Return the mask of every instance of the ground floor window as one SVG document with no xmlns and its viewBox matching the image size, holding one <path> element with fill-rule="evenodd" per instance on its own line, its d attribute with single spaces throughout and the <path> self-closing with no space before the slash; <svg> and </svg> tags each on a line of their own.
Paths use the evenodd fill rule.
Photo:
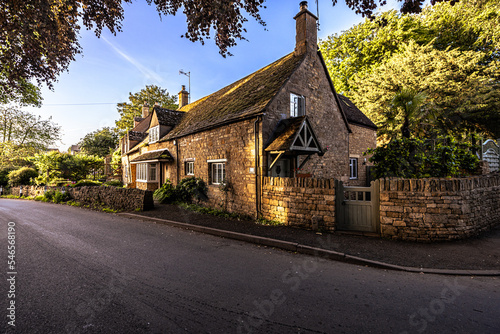
<svg viewBox="0 0 500 334">
<path fill-rule="evenodd" d="M 188 175 L 194 175 L 194 161 L 189 161 L 185 162 L 185 174 Z"/>
<path fill-rule="evenodd" d="M 358 159 L 356 158 L 350 158 L 350 165 L 349 163 L 350 169 L 350 179 L 357 179 L 358 177 Z"/>
<path fill-rule="evenodd" d="M 136 180 L 139 181 L 145 182 L 152 181 L 157 181 L 157 164 L 155 163 L 141 163 L 136 165 Z"/>
<path fill-rule="evenodd" d="M 211 184 L 220 184 L 224 182 L 225 181 L 226 167 L 226 163 L 224 162 L 219 162 L 215 163 L 215 162 L 210 164 L 211 166 Z"/>
</svg>

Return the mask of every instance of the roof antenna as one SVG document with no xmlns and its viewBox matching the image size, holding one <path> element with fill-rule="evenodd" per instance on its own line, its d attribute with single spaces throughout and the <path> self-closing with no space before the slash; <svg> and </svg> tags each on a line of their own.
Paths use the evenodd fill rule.
<svg viewBox="0 0 500 334">
<path fill-rule="evenodd" d="M 179 71 L 179 75 L 184 74 L 182 75 L 186 75 L 189 79 L 189 93 L 188 95 L 189 103 L 191 103 L 191 97 L 190 80 L 190 72 L 185 73 L 182 69 L 180 70 Z"/>
<path fill-rule="evenodd" d="M 320 31 L 319 15 L 319 2 L 320 1 L 316 0 L 317 10 L 317 19 L 318 17 L 317 24 L 317 30 Z"/>
</svg>

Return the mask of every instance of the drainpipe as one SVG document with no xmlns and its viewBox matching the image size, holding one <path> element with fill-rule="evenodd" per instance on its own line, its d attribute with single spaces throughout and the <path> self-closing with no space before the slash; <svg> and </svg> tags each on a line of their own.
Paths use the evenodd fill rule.
<svg viewBox="0 0 500 334">
<path fill-rule="evenodd" d="M 176 178 L 177 182 L 176 185 L 178 185 L 180 181 L 180 175 L 179 158 L 179 144 L 178 139 L 174 139 L 174 144 L 176 147 Z"/>
<path fill-rule="evenodd" d="M 256 217 L 259 218 L 260 216 L 260 202 L 261 200 L 260 195 L 259 164 L 259 141 L 258 130 L 259 124 L 258 124 L 261 116 L 257 116 L 257 117 L 254 123 L 254 130 L 255 160 L 255 178 L 256 200 Z"/>
</svg>

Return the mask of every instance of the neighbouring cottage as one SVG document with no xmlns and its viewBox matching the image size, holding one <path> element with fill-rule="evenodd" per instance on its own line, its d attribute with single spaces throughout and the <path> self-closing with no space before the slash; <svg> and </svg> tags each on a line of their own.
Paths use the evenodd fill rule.
<svg viewBox="0 0 500 334">
<path fill-rule="evenodd" d="M 155 190 L 168 179 L 175 184 L 187 176 L 201 177 L 207 182 L 209 189 L 209 205 L 215 206 L 224 203 L 228 211 L 257 216 L 261 210 L 263 180 L 265 176 L 291 177 L 335 178 L 353 185 L 365 185 L 367 181 L 367 164 L 363 154 L 367 149 L 376 147 L 376 126 L 347 98 L 336 93 L 322 56 L 317 46 L 317 18 L 307 8 L 307 1 L 300 2 L 300 11 L 294 18 L 296 22 L 296 46 L 294 51 L 273 63 L 210 95 L 188 104 L 188 93 L 183 86 L 179 94 L 179 109 L 175 111 L 144 105 L 142 117 L 136 118 L 134 126 L 121 141 L 124 184 L 134 188 Z M 219 188 L 222 183 L 228 183 L 230 191 L 225 192 Z"/>
</svg>

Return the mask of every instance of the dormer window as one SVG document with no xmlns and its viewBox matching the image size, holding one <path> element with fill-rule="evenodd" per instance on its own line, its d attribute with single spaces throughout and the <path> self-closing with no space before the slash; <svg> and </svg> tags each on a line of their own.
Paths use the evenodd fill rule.
<svg viewBox="0 0 500 334">
<path fill-rule="evenodd" d="M 149 143 L 153 143 L 158 141 L 159 140 L 159 136 L 160 132 L 159 125 L 151 128 L 150 127 L 149 134 Z"/>
<path fill-rule="evenodd" d="M 290 95 L 290 117 L 295 117 L 304 116 L 305 114 L 305 98 L 306 97 L 292 93 Z"/>
</svg>

